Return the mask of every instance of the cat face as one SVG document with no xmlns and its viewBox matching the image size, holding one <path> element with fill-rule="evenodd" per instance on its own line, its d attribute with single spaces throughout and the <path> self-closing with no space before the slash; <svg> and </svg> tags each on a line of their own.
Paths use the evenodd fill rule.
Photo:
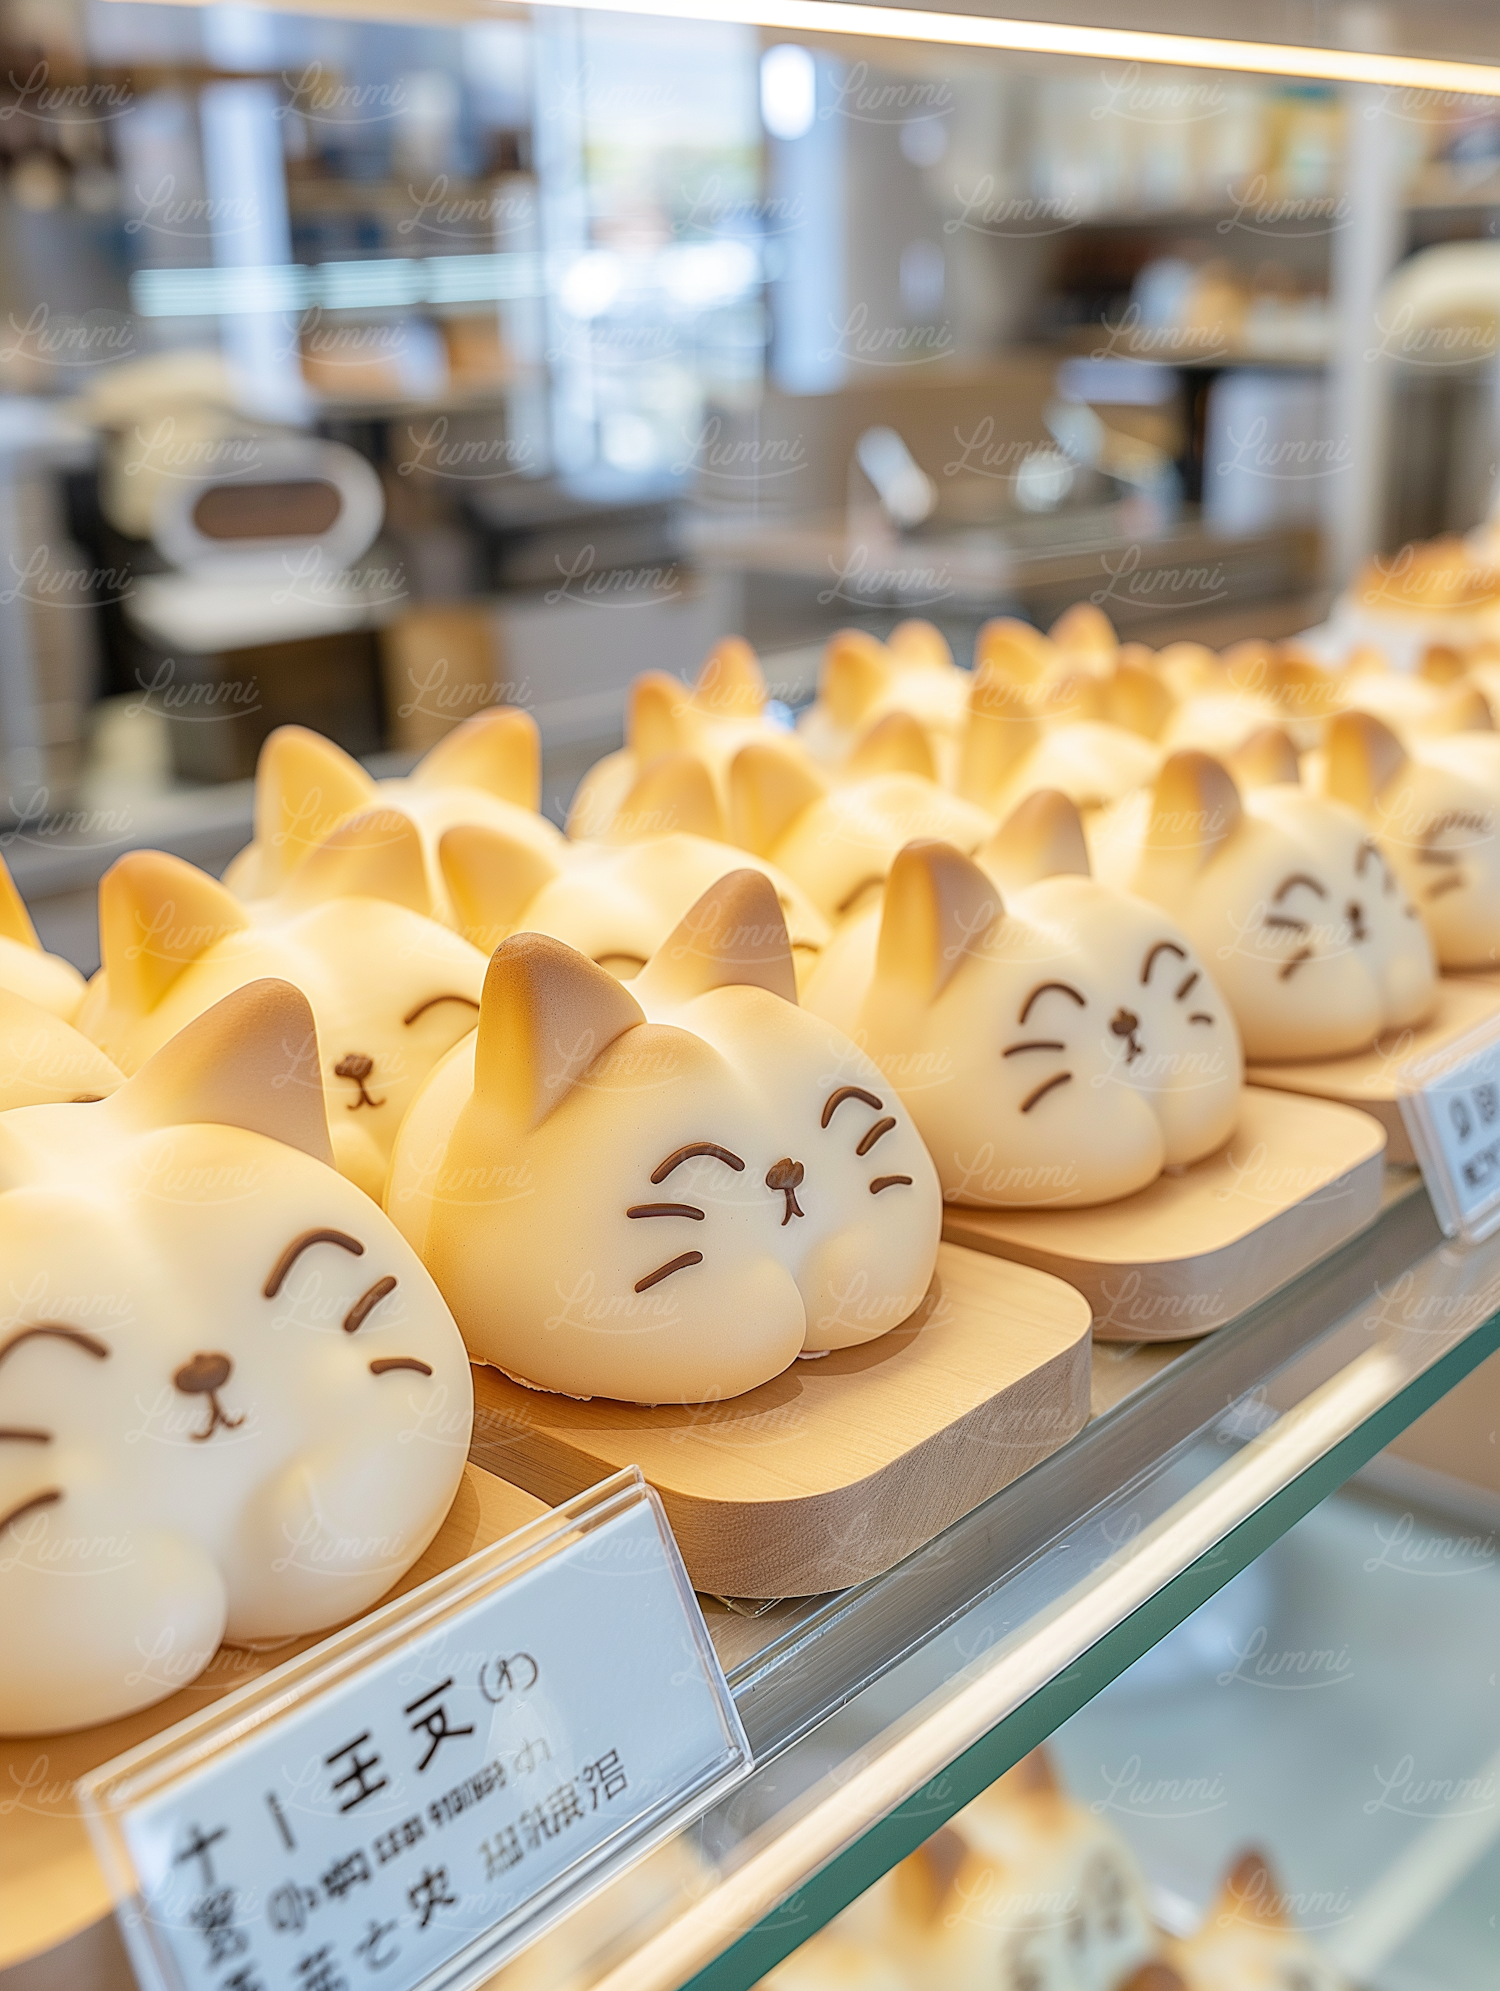
<svg viewBox="0 0 1500 1991">
<path fill-rule="evenodd" d="M 74 1019 L 83 997 L 84 978 L 70 962 L 42 950 L 34 926 L 6 865 L 0 858 L 0 990 L 8 990 L 69 1023 Z"/>
<path fill-rule="evenodd" d="M 913 1983 L 924 1988 L 983 1985 L 995 1991 L 1073 1991 L 1080 1985 L 1110 1991 L 1157 1948 L 1143 1877 L 1120 1835 L 1051 1785 L 1029 1792 L 1006 1792 L 1006 1779 L 965 1809 L 895 1871 L 890 1931 L 893 1948 L 910 1964 Z"/>
<path fill-rule="evenodd" d="M 736 843 L 768 859 L 804 890 L 825 918 L 833 921 L 849 916 L 878 890 L 898 850 L 915 838 L 938 837 L 964 850 L 973 850 L 994 828 L 991 818 L 976 806 L 911 773 L 883 773 L 836 787 L 793 750 L 760 744 L 741 751 L 730 769 L 731 814 Z"/>
<path fill-rule="evenodd" d="M 1364 713 L 1343 714 L 1329 728 L 1323 775 L 1326 791 L 1358 813 L 1403 888 L 1420 912 L 1441 966 L 1456 969 L 1493 966 L 1500 961 L 1500 741 L 1493 733 L 1462 733 L 1446 739 L 1427 739 L 1411 754 L 1381 721 Z"/>
<path fill-rule="evenodd" d="M 512 932 L 523 930 L 558 938 L 622 980 L 637 974 L 704 892 L 733 869 L 754 868 L 770 879 L 785 918 L 799 979 L 810 971 L 828 938 L 828 925 L 805 894 L 770 863 L 723 843 L 680 832 L 635 845 L 566 844 L 553 860 L 543 860 L 492 831 L 475 826 L 448 831 L 440 847 L 445 881 L 463 933 L 487 955 Z"/>
<path fill-rule="evenodd" d="M 466 1453 L 473 1405 L 463 1345 L 430 1278 L 375 1205 L 333 1171 L 316 1069 L 299 1061 L 313 1024 L 304 999 L 284 983 L 259 983 L 210 1010 L 102 1104 L 31 1106 L 0 1119 L 0 1241 L 9 1289 L 0 1324 L 0 1617 L 28 1634 L 0 1643 L 0 1733 L 34 1733 L 101 1722 L 177 1691 L 209 1661 L 220 1641 L 279 1640 L 337 1623 L 372 1604 L 426 1546 L 452 1500 Z"/>
<path fill-rule="evenodd" d="M 302 989 L 316 1020 L 336 1161 L 341 1172 L 379 1200 L 397 1125 L 432 1067 L 474 1024 L 484 977 L 485 957 L 457 934 L 429 917 L 424 856 L 416 830 L 405 815 L 382 810 L 351 819 L 304 860 L 277 898 L 244 904 L 194 867 L 160 853 L 132 852 L 114 866 L 100 885 L 101 972 L 90 986 L 78 1025 L 124 1072 L 133 1072 L 185 1024 L 235 989 L 270 975 Z"/>
<path fill-rule="evenodd" d="M 639 1402 L 692 1402 L 732 1397 L 775 1375 L 799 1354 L 856 1344 L 881 1334 L 915 1310 L 931 1278 L 941 1221 L 937 1178 L 909 1118 L 871 1064 L 838 1033 L 798 1008 L 785 928 L 768 880 L 744 870 L 722 880 L 701 899 L 628 990 L 571 950 L 544 937 L 522 933 L 497 949 L 487 977 L 478 1033 L 437 1071 L 400 1132 L 386 1208 L 419 1251 L 453 1307 L 473 1356 L 537 1387 Z"/>
<path fill-rule="evenodd" d="M 1262 1855 L 1250 1851 L 1234 1865 L 1195 1936 L 1172 1947 L 1172 1959 L 1184 1991 L 1266 1991 L 1349 1991 L 1345 1978 L 1308 1939 L 1290 1925 L 1278 1887 Z"/>
<path fill-rule="evenodd" d="M 454 924 L 444 890 L 437 848 L 444 832 L 459 824 L 481 824 L 544 857 L 561 844 L 560 832 L 537 813 L 540 784 L 540 740 L 531 716 L 513 708 L 494 708 L 462 722 L 422 759 L 409 777 L 375 782 L 353 758 L 318 734 L 293 725 L 275 730 L 262 747 L 256 770 L 254 839 L 225 870 L 224 882 L 231 892 L 248 901 L 277 895 L 287 887 L 309 855 L 349 822 L 376 809 L 408 819 L 418 837 L 425 872 L 427 912 L 445 924 Z"/>
<path fill-rule="evenodd" d="M 1288 784 L 1254 789 L 1244 799 L 1221 762 L 1186 751 L 1169 757 L 1154 788 L 1099 825 L 1094 847 L 1100 873 L 1171 913 L 1229 998 L 1249 1059 L 1324 1058 L 1362 1049 L 1383 1032 L 1423 1022 L 1436 1000 L 1435 968 L 1426 930 L 1394 867 L 1352 810 Z"/>
<path fill-rule="evenodd" d="M 1087 878 L 1079 818 L 1065 797 L 1034 796 L 976 864 L 943 845 L 912 845 L 897 857 L 880 906 L 835 939 L 808 990 L 808 1005 L 846 1029 L 899 1089 L 933 1155 L 947 1200 L 995 1207 L 1067 1207 L 1113 1200 L 1147 1185 L 1164 1166 L 1190 1163 L 1220 1146 L 1233 1130 L 1243 1074 L 1238 1039 L 1228 1006 L 1179 926 L 1155 908 Z M 1070 824 L 1073 854 L 1058 853 Z"/>
</svg>

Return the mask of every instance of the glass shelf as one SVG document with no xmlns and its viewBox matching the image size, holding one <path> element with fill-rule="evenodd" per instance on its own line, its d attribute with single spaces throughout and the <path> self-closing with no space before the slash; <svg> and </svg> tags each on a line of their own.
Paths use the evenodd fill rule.
<svg viewBox="0 0 1500 1991">
<path fill-rule="evenodd" d="M 1197 1342 L 1095 1349 L 1092 1421 L 1070 1444 L 880 1578 L 836 1596 L 766 1604 L 705 1599 L 706 1616 L 756 1755 L 756 1773 L 680 1841 L 588 1902 L 514 1967 L 527 1981 L 614 1991 L 743 1991 L 1130 1665 L 1500 1345 L 1500 1236 L 1474 1248 L 1443 1241 L 1415 1170 L 1390 1168 L 1381 1213 L 1363 1233 L 1245 1315 Z"/>
</svg>

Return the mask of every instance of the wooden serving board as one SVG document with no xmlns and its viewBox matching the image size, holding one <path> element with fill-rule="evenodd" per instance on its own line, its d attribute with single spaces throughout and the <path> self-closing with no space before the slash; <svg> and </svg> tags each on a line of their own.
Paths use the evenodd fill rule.
<svg viewBox="0 0 1500 1991">
<path fill-rule="evenodd" d="M 1397 1072 L 1411 1060 L 1437 1052 L 1479 1025 L 1500 1016 L 1500 988 L 1491 980 L 1465 976 L 1445 976 L 1440 980 L 1438 1005 L 1431 1020 L 1421 1028 L 1387 1032 L 1368 1050 L 1341 1058 L 1254 1064 L 1248 1067 L 1246 1077 L 1252 1084 L 1356 1106 L 1379 1120 L 1387 1135 L 1386 1159 L 1393 1163 L 1412 1163 L 1416 1160 L 1398 1104 Z"/>
<path fill-rule="evenodd" d="M 135 1984 L 114 1922 L 110 1894 L 72 1796 L 75 1781 L 88 1771 L 161 1732 L 327 1637 L 320 1631 L 262 1651 L 224 1647 L 189 1686 L 162 1702 L 116 1721 L 58 1736 L 0 1739 L 0 1991 L 134 1991 Z M 469 1464 L 448 1515 L 427 1550 L 379 1603 L 389 1601 L 547 1512 L 545 1503 Z"/>
<path fill-rule="evenodd" d="M 603 1399 L 582 1401 L 523 1388 L 492 1368 L 475 1369 L 474 1459 L 555 1504 L 633 1462 L 660 1493 L 694 1585 L 719 1596 L 792 1597 L 841 1589 L 881 1573 L 1069 1440 L 1089 1417 L 1090 1307 L 1078 1292 L 1033 1270 L 944 1244 L 924 1304 L 901 1325 L 871 1343 L 801 1362 L 744 1396 L 709 1405 L 644 1407 Z"/>
<path fill-rule="evenodd" d="M 1162 1342 L 1198 1336 L 1239 1315 L 1373 1220 L 1379 1206 L 1385 1131 L 1367 1114 L 1317 1100 L 1249 1086 L 1235 1134 L 1219 1152 L 1118 1202 L 1070 1210 L 1010 1211 L 948 1206 L 944 1234 L 951 1241 L 1051 1271 L 1084 1292 L 1094 1310 L 1095 1339 Z"/>
</svg>

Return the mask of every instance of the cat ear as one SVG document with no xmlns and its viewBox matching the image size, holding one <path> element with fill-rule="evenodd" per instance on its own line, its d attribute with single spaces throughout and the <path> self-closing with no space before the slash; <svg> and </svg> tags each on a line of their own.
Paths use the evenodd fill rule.
<svg viewBox="0 0 1500 1991">
<path fill-rule="evenodd" d="M 423 787 L 454 785 L 473 787 L 534 813 L 539 806 L 541 758 L 539 728 L 530 714 L 516 707 L 498 707 L 475 714 L 458 725 L 431 749 L 412 772 L 411 780 Z"/>
<path fill-rule="evenodd" d="M 988 663 L 976 675 L 970 690 L 966 723 L 961 740 L 957 791 L 961 797 L 986 807 L 1004 781 L 1041 737 L 1042 728 L 1034 713 L 1034 693 L 1026 682 Z"/>
<path fill-rule="evenodd" d="M 664 753 L 644 766 L 617 810 L 603 840 L 614 842 L 639 842 L 674 833 L 687 833 L 719 841 L 727 840 L 722 808 L 707 766 L 698 755 L 684 750 Z"/>
<path fill-rule="evenodd" d="M 505 832 L 481 825 L 457 825 L 444 832 L 439 843 L 439 863 L 460 933 L 487 955 L 520 923 L 526 908 L 540 891 L 563 871 L 562 863 Z"/>
<path fill-rule="evenodd" d="M 1323 717 L 1337 709 L 1339 696 L 1336 677 L 1313 660 L 1294 651 L 1284 651 L 1270 658 L 1266 667 L 1265 686 L 1271 697 L 1291 716 L 1305 719 Z"/>
<path fill-rule="evenodd" d="M 1437 686 L 1447 686 L 1461 680 L 1466 674 L 1465 660 L 1457 650 L 1443 644 L 1428 644 L 1416 669 L 1418 677 Z"/>
<path fill-rule="evenodd" d="M 852 629 L 837 632 L 827 643 L 819 675 L 818 702 L 826 708 L 835 724 L 845 728 L 857 727 L 890 683 L 893 667 L 885 646 L 866 632 Z"/>
<path fill-rule="evenodd" d="M 1282 784 L 1297 784 L 1300 780 L 1300 765 L 1295 746 L 1283 728 L 1266 725 L 1253 733 L 1228 757 L 1227 764 L 1240 790 Z"/>
<path fill-rule="evenodd" d="M 1438 702 L 1426 723 L 1426 731 L 1447 734 L 1495 730 L 1494 716 L 1490 705 L 1482 690 L 1474 683 L 1456 683 Z"/>
<path fill-rule="evenodd" d="M 1239 827 L 1244 816 L 1240 796 L 1232 776 L 1220 761 L 1198 750 L 1183 750 L 1168 756 L 1153 788 L 1144 855 L 1147 860 L 1184 868 L 1191 874 L 1201 870 Z"/>
<path fill-rule="evenodd" d="M 783 914 L 771 881 L 761 872 L 747 868 L 729 872 L 706 890 L 657 950 L 633 984 L 648 996 L 681 1003 L 715 988 L 741 985 L 758 986 L 796 1005 L 798 1000 L 790 943 Z"/>
<path fill-rule="evenodd" d="M 0 937 L 40 951 L 40 942 L 28 912 L 4 860 L 0 857 Z"/>
<path fill-rule="evenodd" d="M 1044 788 L 1026 797 L 976 855 L 978 863 L 1007 890 L 1018 890 L 1047 877 L 1062 874 L 1090 876 L 1090 862 L 1080 814 L 1076 804 L 1063 792 Z"/>
<path fill-rule="evenodd" d="M 967 955 L 978 951 L 1005 911 L 998 886 L 979 866 L 948 844 L 926 840 L 909 843 L 897 854 L 886 881 L 877 954 L 877 976 L 882 982 L 904 982 L 929 1004 L 941 994 Z"/>
<path fill-rule="evenodd" d="M 1122 649 L 1120 660 L 1106 686 L 1106 717 L 1114 723 L 1148 739 L 1158 738 L 1173 708 L 1174 701 L 1170 692 L 1159 676 L 1146 664 L 1127 657 Z M 1137 650 L 1144 646 L 1126 646 Z"/>
<path fill-rule="evenodd" d="M 1247 1849 L 1237 1859 L 1223 1880 L 1216 1905 L 1206 1926 L 1252 1925 L 1274 1930 L 1283 1930 L 1289 1927 L 1285 1901 L 1266 1858 L 1258 1849 Z"/>
<path fill-rule="evenodd" d="M 892 711 L 865 732 L 846 764 L 846 772 L 853 777 L 864 778 L 880 773 L 899 772 L 911 773 L 929 780 L 936 780 L 936 766 L 928 737 L 916 719 L 909 713 Z"/>
<path fill-rule="evenodd" d="M 951 1911 L 953 1891 L 969 1854 L 969 1846 L 961 1831 L 950 1825 L 939 1828 L 899 1864 L 894 1873 L 894 1895 L 899 1914 L 929 1929 Z"/>
<path fill-rule="evenodd" d="M 1371 813 L 1383 788 L 1406 766 L 1407 753 L 1394 732 L 1375 716 L 1361 712 L 1338 713 L 1328 724 L 1325 743 L 1325 791 L 1332 799 L 1346 803 L 1362 816 Z"/>
<path fill-rule="evenodd" d="M 686 746 L 681 720 L 682 710 L 690 695 L 683 681 L 664 672 L 650 671 L 639 675 L 632 681 L 627 696 L 626 741 L 643 764 Z"/>
<path fill-rule="evenodd" d="M 133 851 L 118 859 L 99 882 L 99 923 L 102 964 L 113 1003 L 140 1015 L 153 1010 L 184 970 L 225 936 L 251 924 L 245 908 L 215 879 L 180 859 L 158 851 Z"/>
<path fill-rule="evenodd" d="M 952 652 L 946 639 L 935 625 L 925 619 L 911 618 L 897 625 L 888 640 L 887 649 L 903 666 L 943 670 L 955 668 Z"/>
<path fill-rule="evenodd" d="M 311 907 L 337 898 L 366 897 L 390 902 L 430 917 L 432 900 L 420 834 L 413 820 L 400 809 L 383 806 L 367 809 L 339 827 L 305 858 L 281 894 L 284 903 L 293 908 Z"/>
<path fill-rule="evenodd" d="M 256 841 L 260 851 L 260 875 L 266 891 L 274 892 L 307 854 L 350 814 L 369 805 L 377 793 L 376 784 L 353 759 L 325 737 L 300 726 L 282 726 L 271 733 L 262 746 L 256 767 L 254 815 Z"/>
<path fill-rule="evenodd" d="M 125 1082 L 122 1073 L 98 1046 L 56 1015 L 10 990 L 0 989 L 0 1111 L 28 1104 L 104 1098 Z"/>
<path fill-rule="evenodd" d="M 763 710 L 766 699 L 766 684 L 756 653 L 743 638 L 727 637 L 715 645 L 700 670 L 693 691 L 693 702 L 707 712 L 722 718 L 757 718 Z"/>
<path fill-rule="evenodd" d="M 142 1129 L 202 1123 L 239 1127 L 299 1149 L 332 1169 L 334 1158 L 328 1130 L 314 1016 L 304 993 L 285 981 L 266 979 L 247 984 L 189 1022 L 107 1101 L 104 1110 Z"/>
<path fill-rule="evenodd" d="M 475 1051 L 475 1097 L 500 1109 L 525 1133 L 537 1127 L 565 1098 L 595 1059 L 620 1035 L 645 1021 L 643 1012 L 621 983 L 566 944 L 547 936 L 523 932 L 502 942 L 492 957 L 483 988 Z"/>
<path fill-rule="evenodd" d="M 1057 648 L 1074 654 L 1095 656 L 1104 659 L 1113 658 L 1119 646 L 1117 634 L 1107 615 L 1094 604 L 1086 602 L 1074 603 L 1059 617 L 1049 632 L 1051 640 Z"/>
<path fill-rule="evenodd" d="M 1037 680 L 1055 661 L 1055 651 L 1050 641 L 1030 625 L 1015 618 L 999 617 L 986 622 L 980 630 L 975 644 L 974 667 L 976 677 L 987 668 L 1006 673 L 1025 682 Z"/>
<path fill-rule="evenodd" d="M 768 855 L 789 825 L 803 810 L 828 793 L 828 783 L 794 748 L 770 741 L 750 742 L 736 754 L 729 770 L 731 840 L 758 855 Z"/>
<path fill-rule="evenodd" d="M 1156 668 L 1171 692 L 1181 698 L 1198 691 L 1208 691 L 1219 688 L 1224 675 L 1219 659 L 1207 646 L 1192 642 L 1182 641 L 1168 645 L 1156 654 Z"/>
</svg>

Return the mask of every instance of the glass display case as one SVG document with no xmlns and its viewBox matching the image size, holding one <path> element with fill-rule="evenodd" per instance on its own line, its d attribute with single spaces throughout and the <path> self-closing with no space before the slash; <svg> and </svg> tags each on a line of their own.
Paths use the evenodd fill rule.
<svg viewBox="0 0 1500 1991">
<path fill-rule="evenodd" d="M 1189 650 L 1333 669 L 1375 648 L 1434 693 L 1499 670 L 1500 18 L 1466 7 L 1279 5 L 1249 22 L 1168 3 L 1044 21 L 806 0 L 686 0 L 662 17 L 617 8 L 325 1 L 314 11 L 89 0 L 56 11 L 8 0 L 0 104 L 0 580 L 0 847 L 45 945 L 93 972 L 98 881 L 124 853 L 159 848 L 217 874 L 253 835 L 257 754 L 277 726 L 315 727 L 377 778 L 402 777 L 459 722 L 496 704 L 526 708 L 539 729 L 541 812 L 561 826 L 586 771 L 623 746 L 630 682 L 650 670 L 686 680 L 726 635 L 756 647 L 773 722 L 788 733 L 815 699 L 830 637 L 930 623 L 967 671 L 999 616 L 1044 629 L 1081 602 L 1110 622 L 1113 666 Z M 1330 1249 L 1264 1245 L 1251 1305 L 1215 1301 L 1200 1332 L 1189 1269 L 1145 1339 L 1093 1339 L 1083 1428 L 880 1573 L 828 1595 L 698 1599 L 755 1759 L 747 1780 L 636 1863 L 558 1900 L 495 1991 L 744 1991 L 761 1982 L 901 1991 L 879 1972 L 885 1880 L 1041 1744 L 1077 1807 L 1127 1844 L 1163 1945 L 1192 1937 L 1247 1842 L 1268 1849 L 1288 1916 L 1358 1991 L 1479 1991 L 1498 1975 L 1500 1241 L 1444 1237 L 1415 1163 L 1386 1159 L 1374 1211 Z M 131 1982 L 108 1917 L 49 1952 L 0 1954 L 0 1991 Z M 479 1418 L 473 1464 L 526 1487 L 508 1425 Z M 1396 1028 L 1375 1040 L 1388 1077 L 1411 1050 Z M 861 1953 L 817 1960 L 831 1927 Z M 1015 1448 L 1009 1426 L 953 1442 Z M 1093 831 L 1108 795 L 1074 796 Z"/>
</svg>

